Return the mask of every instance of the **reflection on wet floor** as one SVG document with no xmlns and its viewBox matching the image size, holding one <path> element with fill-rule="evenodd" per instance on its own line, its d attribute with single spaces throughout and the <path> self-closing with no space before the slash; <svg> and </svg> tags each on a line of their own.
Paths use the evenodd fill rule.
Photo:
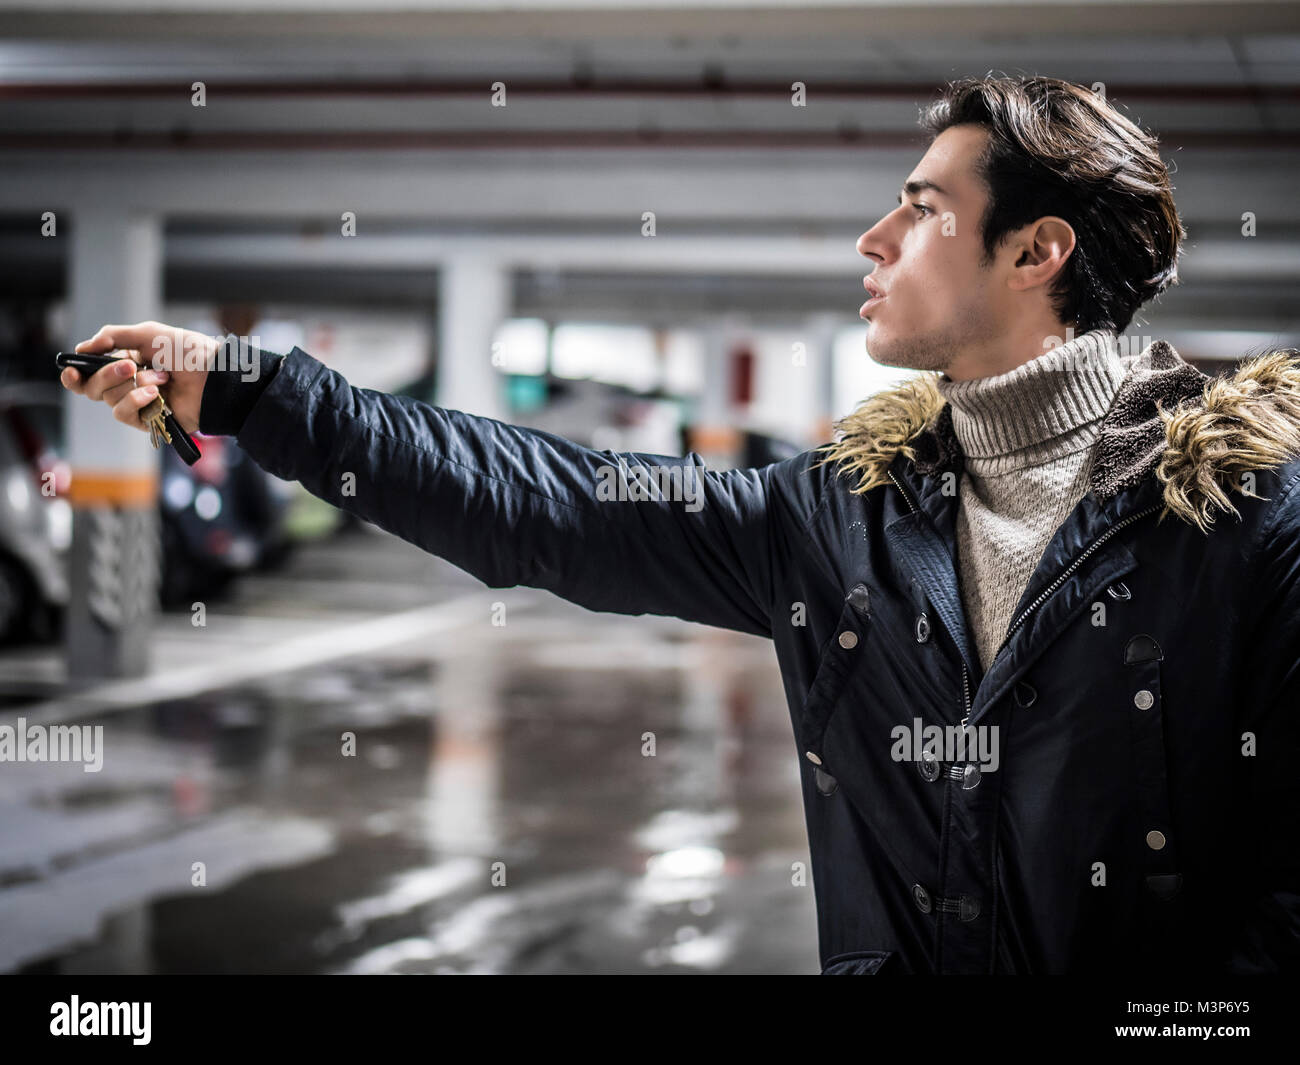
<svg viewBox="0 0 1300 1065">
<path fill-rule="evenodd" d="M 792 864 L 808 862 L 796 756 L 771 643 L 667 619 L 593 614 L 535 590 L 487 590 L 399 541 L 361 533 L 369 559 L 337 606 L 350 620 L 369 607 L 403 609 L 477 591 L 483 620 L 430 639 L 197 694 L 104 714 L 104 769 L 42 763 L 0 765 L 0 969 L 30 972 L 614 973 L 625 972 L 816 972 L 816 928 L 811 885 L 792 883 Z M 280 618 L 285 639 L 296 631 L 288 603 L 310 603 L 313 624 L 329 611 L 330 582 L 309 550 L 290 573 L 251 583 L 225 611 Z M 506 603 L 508 623 L 492 625 L 492 603 Z M 9 706 L 0 719 L 11 724 L 23 707 Z M 318 550 L 347 553 L 348 541 Z"/>
</svg>

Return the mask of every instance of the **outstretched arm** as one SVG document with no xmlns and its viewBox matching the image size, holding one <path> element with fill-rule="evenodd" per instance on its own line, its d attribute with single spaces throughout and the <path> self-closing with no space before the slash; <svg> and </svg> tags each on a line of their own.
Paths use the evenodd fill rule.
<svg viewBox="0 0 1300 1065">
<path fill-rule="evenodd" d="M 236 435 L 241 448 L 270 473 L 300 482 L 315 495 L 459 566 L 492 587 L 541 587 L 593 610 L 668 615 L 769 636 L 775 545 L 768 511 L 774 467 L 720 472 L 706 470 L 696 456 L 677 458 L 592 450 L 558 436 L 351 385 L 341 376 L 297 348 L 287 354 Z M 662 498 L 637 500 L 642 488 Z"/>
<path fill-rule="evenodd" d="M 774 596 L 783 560 L 803 547 L 804 525 L 816 502 L 809 453 L 759 469 L 708 471 L 697 454 L 674 457 L 591 450 L 559 436 L 351 385 L 341 375 L 296 347 L 285 356 L 237 346 L 239 337 L 201 345 L 207 368 L 196 394 L 193 378 L 173 371 L 163 390 L 185 428 L 235 436 L 243 451 L 273 475 L 300 482 L 313 494 L 451 562 L 496 589 L 521 585 L 545 589 L 592 610 L 670 616 L 771 637 Z M 107 327 L 79 349 L 147 348 L 160 323 Z M 135 409 L 148 400 L 134 392 L 98 396 L 91 380 L 84 394 L 115 401 L 114 417 L 139 428 Z M 183 404 L 167 392 L 184 384 Z M 149 365 L 149 350 L 140 350 L 135 361 Z"/>
</svg>

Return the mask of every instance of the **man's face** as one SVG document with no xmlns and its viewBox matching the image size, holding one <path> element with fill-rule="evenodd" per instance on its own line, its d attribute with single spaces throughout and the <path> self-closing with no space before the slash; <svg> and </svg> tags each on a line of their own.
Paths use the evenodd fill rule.
<svg viewBox="0 0 1300 1065">
<path fill-rule="evenodd" d="M 951 126 L 936 138 L 907 181 L 937 185 L 902 191 L 900 206 L 883 217 L 857 241 L 857 250 L 877 264 L 869 278 L 886 292 L 885 297 L 863 308 L 860 315 L 870 323 L 865 343 L 872 360 L 882 365 L 925 370 L 946 370 L 963 349 L 977 349 L 995 341 L 1012 310 L 1005 286 L 996 285 L 997 265 L 980 266 L 984 249 L 978 228 L 989 194 L 973 168 L 989 134 L 976 125 Z"/>
</svg>

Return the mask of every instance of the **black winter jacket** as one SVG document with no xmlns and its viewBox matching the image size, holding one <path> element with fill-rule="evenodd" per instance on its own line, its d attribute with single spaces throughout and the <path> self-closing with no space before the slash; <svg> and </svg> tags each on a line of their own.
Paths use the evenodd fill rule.
<svg viewBox="0 0 1300 1065">
<path fill-rule="evenodd" d="M 537 586 L 596 611 L 674 616 L 773 639 L 800 760 L 824 973 L 1256 973 L 1300 970 L 1300 352 L 1280 351 L 1250 359 L 1229 378 L 1209 379 L 1159 340 L 1134 357 L 1093 452 L 1089 492 L 1056 531 L 1027 585 L 999 654 L 982 675 L 959 592 L 953 541 L 963 457 L 931 374 L 872 397 L 839 423 L 834 443 L 761 468 L 709 471 L 699 458 L 595 451 L 553 435 L 354 386 L 305 352 L 258 356 L 269 372 L 253 385 L 214 372 L 204 392 L 202 431 L 235 433 L 241 448 L 266 470 L 451 562 L 493 587 Z M 703 504 L 669 490 L 665 472 L 703 488 Z M 632 490 L 609 499 L 610 472 Z M 344 473 L 355 475 L 355 494 L 343 494 Z"/>
</svg>

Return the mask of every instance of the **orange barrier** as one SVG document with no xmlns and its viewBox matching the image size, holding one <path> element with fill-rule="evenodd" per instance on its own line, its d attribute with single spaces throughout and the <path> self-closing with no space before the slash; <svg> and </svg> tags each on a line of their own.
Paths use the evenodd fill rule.
<svg viewBox="0 0 1300 1065">
<path fill-rule="evenodd" d="M 69 487 L 65 497 L 75 506 L 89 506 L 104 505 L 145 507 L 155 505 L 158 495 L 159 479 L 156 472 L 133 473 L 119 473 L 99 471 L 83 471 L 74 469 Z"/>
</svg>

